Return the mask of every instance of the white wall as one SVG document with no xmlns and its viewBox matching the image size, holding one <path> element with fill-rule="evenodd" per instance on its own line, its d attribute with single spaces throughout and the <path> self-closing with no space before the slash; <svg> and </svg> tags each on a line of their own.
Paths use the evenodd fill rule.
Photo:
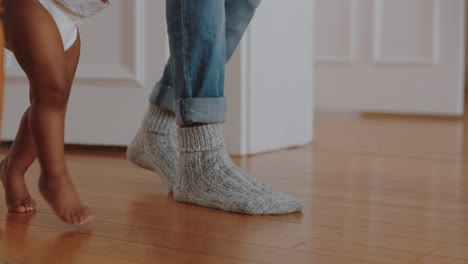
<svg viewBox="0 0 468 264">
<path fill-rule="evenodd" d="M 228 110 L 227 134 L 229 139 L 228 144 L 231 153 L 240 154 L 251 154 L 306 144 L 312 142 L 313 120 L 313 75 L 314 71 L 313 54 L 313 23 L 314 1 L 308 0 L 296 0 L 293 5 L 290 1 L 277 0 L 265 0 L 261 4 L 254 19 L 241 44 L 240 49 L 234 56 L 228 67 L 230 75 L 227 80 Z"/>
<path fill-rule="evenodd" d="M 465 91 L 467 91 L 468 89 L 468 67 L 466 67 L 467 64 L 468 66 L 468 52 L 466 52 L 468 49 L 468 42 L 465 41 L 465 77 L 464 76 L 465 82 Z M 466 16 L 465 17 L 465 39 L 467 35 L 468 37 L 468 20 Z M 468 14 L 468 5 L 466 5 L 465 10 L 465 14 Z"/>
</svg>

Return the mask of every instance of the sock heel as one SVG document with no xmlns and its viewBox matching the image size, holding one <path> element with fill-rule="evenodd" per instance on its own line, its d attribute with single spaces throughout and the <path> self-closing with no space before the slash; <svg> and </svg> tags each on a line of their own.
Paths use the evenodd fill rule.
<svg viewBox="0 0 468 264">
<path fill-rule="evenodd" d="M 127 154 L 127 159 L 129 160 L 136 165 L 140 167 L 145 169 L 154 171 L 154 169 L 152 165 L 151 157 L 145 152 L 144 147 L 144 136 L 142 135 L 142 131 L 139 131 L 135 137 L 132 141 L 128 146 L 126 156 Z"/>
</svg>

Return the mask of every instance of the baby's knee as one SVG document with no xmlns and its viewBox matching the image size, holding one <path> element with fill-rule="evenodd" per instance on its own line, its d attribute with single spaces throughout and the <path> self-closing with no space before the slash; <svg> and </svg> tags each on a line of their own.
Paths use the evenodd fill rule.
<svg viewBox="0 0 468 264">
<path fill-rule="evenodd" d="M 71 85 L 69 83 L 67 79 L 58 79 L 50 80 L 42 83 L 37 86 L 34 92 L 34 96 L 30 99 L 32 99 L 34 103 L 47 104 L 48 106 L 63 107 L 67 105 L 69 97 Z"/>
</svg>

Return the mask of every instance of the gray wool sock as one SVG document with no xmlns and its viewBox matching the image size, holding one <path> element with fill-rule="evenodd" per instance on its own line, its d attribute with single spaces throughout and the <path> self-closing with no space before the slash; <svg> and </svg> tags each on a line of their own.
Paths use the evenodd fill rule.
<svg viewBox="0 0 468 264">
<path fill-rule="evenodd" d="M 176 134 L 177 128 L 175 122 L 175 117 L 173 113 L 156 105 L 150 104 L 143 121 L 140 129 L 135 137 L 128 147 L 127 152 L 128 159 L 138 166 L 154 171 L 160 175 L 167 188 L 172 191 L 174 180 L 177 174 L 179 159 L 179 155 L 176 149 Z"/>
<path fill-rule="evenodd" d="M 182 127 L 178 129 L 178 150 L 180 154 L 179 176 L 174 183 L 174 199 L 181 202 L 219 209 L 226 211 L 257 215 L 282 214 L 294 212 L 302 210 L 302 203 L 287 194 L 280 192 L 252 177 L 233 163 L 226 151 L 220 124 L 208 124 L 194 127 Z"/>
</svg>

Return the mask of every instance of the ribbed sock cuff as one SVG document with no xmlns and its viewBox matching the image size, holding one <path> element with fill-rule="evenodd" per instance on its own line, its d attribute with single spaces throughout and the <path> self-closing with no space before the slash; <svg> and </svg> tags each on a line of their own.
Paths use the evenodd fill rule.
<svg viewBox="0 0 468 264">
<path fill-rule="evenodd" d="M 175 122 L 175 117 L 174 113 L 156 105 L 150 104 L 145 117 L 144 121 L 146 125 L 150 131 L 157 132 L 163 134 L 168 134 L 171 128 Z"/>
<path fill-rule="evenodd" d="M 204 125 L 189 127 L 180 127 L 178 130 L 178 151 L 183 152 L 192 152 L 209 151 L 222 149 L 225 147 L 224 142 L 221 126 L 220 124 L 208 124 Z"/>
</svg>

